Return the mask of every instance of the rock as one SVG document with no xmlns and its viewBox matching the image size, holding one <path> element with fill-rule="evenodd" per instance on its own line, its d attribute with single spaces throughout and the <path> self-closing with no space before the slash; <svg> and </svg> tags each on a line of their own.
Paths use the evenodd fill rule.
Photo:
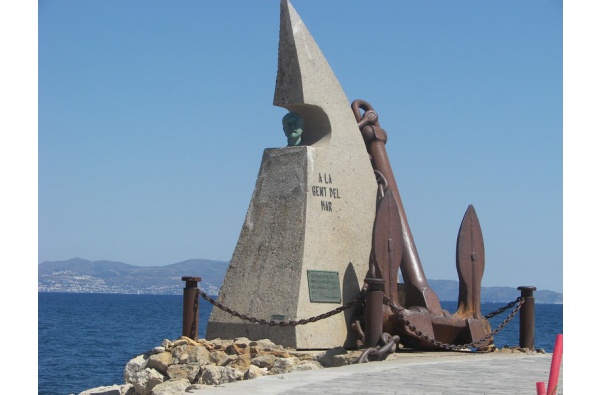
<svg viewBox="0 0 600 395">
<path fill-rule="evenodd" d="M 130 378 L 134 376 L 138 372 L 146 368 L 148 356 L 144 354 L 145 355 L 140 355 L 132 359 L 127 363 L 124 371 L 124 375 L 125 383 L 130 383 Z"/>
<path fill-rule="evenodd" d="M 304 361 L 299 364 L 293 367 L 290 371 L 291 372 L 300 371 L 315 370 L 324 369 L 323 365 L 316 361 Z"/>
<path fill-rule="evenodd" d="M 209 358 L 211 362 L 219 366 L 224 366 L 233 361 L 234 359 L 233 357 L 220 350 L 216 350 L 218 351 L 214 351 L 210 352 L 210 358 Z"/>
<path fill-rule="evenodd" d="M 176 363 L 179 364 L 186 364 L 191 362 L 190 357 L 191 356 L 187 353 L 182 353 L 184 354 L 181 354 L 179 359 L 176 360 Z"/>
<path fill-rule="evenodd" d="M 262 354 L 262 355 L 255 356 L 257 357 L 251 359 L 251 364 L 256 366 L 260 368 L 264 368 L 271 369 L 271 368 L 277 359 L 277 357 L 272 354 Z"/>
<path fill-rule="evenodd" d="M 317 357 L 317 361 L 326 367 L 331 367 L 333 364 L 333 360 L 334 356 L 339 355 L 343 355 L 348 353 L 345 348 L 341 347 L 336 347 L 329 350 L 328 350 L 321 355 Z"/>
<path fill-rule="evenodd" d="M 251 360 L 250 355 L 249 353 L 245 353 L 240 355 L 227 365 L 228 366 L 239 370 L 243 372 L 246 372 L 251 364 Z"/>
<path fill-rule="evenodd" d="M 264 350 L 284 350 L 284 347 L 280 345 L 274 344 L 271 340 L 267 339 L 261 339 L 261 340 L 249 342 L 249 346 Z"/>
<path fill-rule="evenodd" d="M 194 346 L 199 344 L 194 340 L 190 338 L 183 336 L 176 340 L 177 341 L 173 342 L 173 346 L 186 345 L 192 345 Z"/>
<path fill-rule="evenodd" d="M 272 355 L 276 357 L 277 358 L 288 358 L 292 357 L 289 352 L 283 349 L 281 350 L 267 350 L 259 349 L 252 347 L 251 348 L 251 355 L 253 358 L 257 356 L 264 355 Z"/>
<path fill-rule="evenodd" d="M 230 340 L 223 340 L 219 338 L 216 338 L 206 343 L 206 348 L 211 351 L 214 350 L 224 350 L 230 345 L 234 342 Z"/>
<path fill-rule="evenodd" d="M 233 344 L 239 347 L 244 348 L 248 348 L 251 342 L 248 338 L 244 337 L 242 337 L 234 339 Z"/>
<path fill-rule="evenodd" d="M 516 346 L 508 347 L 510 346 L 505 346 L 501 349 L 497 349 L 496 352 L 509 353 L 519 353 L 534 354 L 539 351 L 535 350 L 531 350 L 527 348 L 521 348 L 520 346 Z M 541 351 L 545 353 L 543 350 Z"/>
<path fill-rule="evenodd" d="M 103 386 L 90 389 L 84 391 L 78 394 L 81 395 L 121 395 L 121 385 L 113 385 L 111 386 Z"/>
<path fill-rule="evenodd" d="M 178 379 L 176 380 L 170 380 L 157 385 L 152 389 L 151 395 L 178 395 L 183 394 L 189 387 L 190 389 L 191 383 L 186 379 Z"/>
<path fill-rule="evenodd" d="M 262 368 L 254 365 L 250 365 L 248 369 L 244 375 L 244 380 L 254 379 L 260 377 L 267 375 L 268 375 L 268 371 L 267 368 Z"/>
<path fill-rule="evenodd" d="M 200 381 L 203 384 L 213 385 L 217 385 L 230 382 L 234 382 L 243 378 L 243 374 L 239 370 L 229 367 L 207 365 L 203 370 Z"/>
<path fill-rule="evenodd" d="M 264 348 L 266 348 L 270 346 L 277 346 L 269 339 L 262 339 L 258 340 L 255 340 L 250 342 L 249 345 L 252 346 Z"/>
<path fill-rule="evenodd" d="M 249 348 L 243 347 L 238 345 L 234 343 L 229 346 L 225 349 L 225 352 L 229 355 L 240 355 L 246 353 L 250 354 L 250 352 Z"/>
<path fill-rule="evenodd" d="M 135 373 L 134 373 L 133 377 L 130 378 L 129 383 L 133 385 L 137 394 L 140 395 L 149 395 L 154 387 L 159 384 L 163 383 L 165 378 L 162 374 L 155 369 L 151 368 L 147 368 Z"/>
<path fill-rule="evenodd" d="M 294 356 L 289 358 L 281 358 L 275 361 L 270 371 L 270 375 L 278 374 L 287 373 L 293 370 L 294 367 L 298 364 L 300 360 Z"/>
<path fill-rule="evenodd" d="M 166 373 L 170 380 L 178 380 L 185 379 L 192 383 L 197 381 L 197 378 L 200 372 L 200 366 L 197 364 L 175 364 L 168 367 Z"/>
<path fill-rule="evenodd" d="M 125 384 L 121 386 L 120 391 L 120 395 L 136 395 L 135 389 L 133 385 L 131 384 Z"/>
<path fill-rule="evenodd" d="M 182 339 L 178 339 L 173 342 L 173 347 L 175 347 L 183 345 L 188 345 L 188 342 L 186 340 Z"/>
<path fill-rule="evenodd" d="M 160 352 L 162 353 L 155 354 L 150 356 L 147 361 L 147 367 L 156 369 L 158 371 L 163 374 L 167 374 L 167 369 L 173 362 L 173 358 L 171 352 Z"/>
<path fill-rule="evenodd" d="M 356 363 L 358 359 L 362 354 L 365 350 L 356 350 L 346 354 L 340 354 L 333 356 L 332 364 L 331 367 L 337 367 Z"/>
<path fill-rule="evenodd" d="M 323 356 L 325 352 L 323 351 L 298 351 L 290 349 L 286 350 L 290 357 L 296 357 L 302 361 L 308 361 L 308 360 L 312 361 L 317 360 L 317 361 Z"/>
<path fill-rule="evenodd" d="M 110 386 L 103 386 L 90 389 L 84 391 L 78 394 L 77 395 L 137 395 L 132 384 L 115 385 Z M 119 390 L 114 393 L 115 387 Z M 72 393 L 68 395 L 76 395 Z"/>
<path fill-rule="evenodd" d="M 210 352 L 202 345 L 192 347 L 189 351 L 189 362 L 193 363 L 197 363 L 202 366 L 211 363 L 210 356 Z"/>
<path fill-rule="evenodd" d="M 182 363 L 186 363 L 189 359 L 189 354 L 188 352 L 192 347 L 187 344 L 176 344 L 171 350 L 171 354 L 173 358 L 173 363 L 177 364 Z"/>
</svg>

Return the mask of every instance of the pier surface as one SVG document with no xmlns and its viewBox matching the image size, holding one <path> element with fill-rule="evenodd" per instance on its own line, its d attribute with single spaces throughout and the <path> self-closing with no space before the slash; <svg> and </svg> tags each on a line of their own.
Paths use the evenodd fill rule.
<svg viewBox="0 0 600 395">
<path fill-rule="evenodd" d="M 396 353 L 391 360 L 275 375 L 198 389 L 190 392 L 197 395 L 216 394 L 222 395 L 231 394 L 373 394 L 536 394 L 536 382 L 548 383 L 552 354 L 499 353 L 415 352 L 411 353 Z M 561 366 L 557 394 L 563 394 L 562 366 Z"/>
</svg>

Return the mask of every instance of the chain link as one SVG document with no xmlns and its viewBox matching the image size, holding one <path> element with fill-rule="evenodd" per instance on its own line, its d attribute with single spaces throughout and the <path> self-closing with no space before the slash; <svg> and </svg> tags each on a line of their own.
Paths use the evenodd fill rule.
<svg viewBox="0 0 600 395">
<path fill-rule="evenodd" d="M 376 170 L 374 170 L 374 171 L 376 177 L 376 181 L 378 185 L 378 198 L 383 199 L 385 195 L 385 191 L 387 190 L 388 186 L 388 182 L 384 175 L 380 171 Z"/>
<path fill-rule="evenodd" d="M 509 303 L 505 306 L 493 312 L 489 313 L 484 318 L 489 319 L 497 315 L 502 313 L 508 309 L 513 307 L 516 304 L 520 302 L 523 298 L 518 296 L 516 300 Z"/>
<path fill-rule="evenodd" d="M 268 321 L 264 319 L 258 319 L 235 311 L 221 304 L 207 295 L 207 294 L 198 289 L 198 294 L 214 306 L 232 315 L 244 320 L 262 325 L 276 326 L 280 326 L 282 327 L 303 325 L 321 320 L 342 312 L 360 303 L 362 303 L 365 297 L 364 293 L 361 293 L 356 299 L 328 312 L 312 317 L 295 321 L 273 321 L 275 320 Z"/>
<path fill-rule="evenodd" d="M 194 298 L 193 311 L 193 317 L 198 317 L 199 302 L 198 295 L 197 293 Z M 192 335 L 197 333 L 197 329 L 196 327 L 197 323 L 197 319 L 193 319 L 192 322 L 192 326 L 190 332 Z"/>
<path fill-rule="evenodd" d="M 387 355 L 395 352 L 398 345 L 400 341 L 400 337 L 398 335 L 392 336 L 390 334 L 383 332 L 379 341 L 380 345 L 374 347 L 368 348 L 361 354 L 356 363 L 364 363 L 368 362 L 372 359 L 378 360 Z"/>
</svg>

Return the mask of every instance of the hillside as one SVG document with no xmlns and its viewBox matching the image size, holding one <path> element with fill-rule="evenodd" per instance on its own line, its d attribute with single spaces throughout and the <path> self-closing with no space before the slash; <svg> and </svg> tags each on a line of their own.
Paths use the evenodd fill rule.
<svg viewBox="0 0 600 395">
<path fill-rule="evenodd" d="M 120 262 L 104 261 L 91 261 L 80 258 L 74 258 L 66 261 L 43 262 L 38 265 L 38 291 L 47 292 L 73 292 L 161 294 L 181 294 L 185 284 L 181 279 L 184 276 L 195 276 L 203 278 L 199 285 L 203 291 L 213 295 L 217 294 L 222 284 L 227 267 L 228 262 L 199 259 L 192 259 L 177 263 L 164 266 L 136 266 Z"/>
<path fill-rule="evenodd" d="M 521 293 L 516 288 L 508 287 L 495 287 L 482 287 L 481 294 L 481 301 L 485 303 L 503 303 L 515 300 Z M 436 293 L 441 301 L 458 301 L 459 282 L 452 280 L 427 280 Z M 563 304 L 563 294 L 557 292 L 546 290 L 537 290 L 534 294 L 536 303 L 557 304 Z"/>
<path fill-rule="evenodd" d="M 222 284 L 229 262 L 200 259 L 192 259 L 164 266 L 136 266 L 120 262 L 104 261 L 91 261 L 80 258 L 74 258 L 66 261 L 43 262 L 38 265 L 38 292 L 122 293 L 127 294 L 135 293 L 146 294 L 182 294 L 185 283 L 180 279 L 184 276 L 195 276 L 203 278 L 199 285 L 204 292 L 215 296 Z M 509 302 L 514 300 L 521 294 L 516 288 L 506 287 L 482 287 L 482 302 Z M 456 301 L 458 296 L 459 281 L 449 280 L 428 280 L 441 301 Z M 563 294 L 546 290 L 537 290 L 534 295 L 537 303 L 562 303 Z"/>
</svg>

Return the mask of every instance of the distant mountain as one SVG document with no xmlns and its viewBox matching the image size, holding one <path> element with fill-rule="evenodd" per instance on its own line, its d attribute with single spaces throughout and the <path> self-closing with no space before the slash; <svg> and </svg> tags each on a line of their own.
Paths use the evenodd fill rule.
<svg viewBox="0 0 600 395">
<path fill-rule="evenodd" d="M 481 294 L 481 301 L 487 303 L 506 303 L 514 300 L 522 293 L 515 288 L 509 287 L 495 287 L 482 287 Z M 458 301 L 459 282 L 454 280 L 427 280 L 431 287 L 436 293 L 441 301 Z M 546 290 L 539 290 L 534 292 L 534 298 L 537 303 L 552 304 L 563 304 L 563 294 L 557 292 Z"/>
<path fill-rule="evenodd" d="M 166 294 L 181 294 L 185 284 L 182 280 L 183 276 L 202 277 L 199 286 L 204 292 L 215 296 L 221 286 L 229 262 L 200 259 L 192 259 L 177 263 L 164 266 L 136 266 L 120 262 L 104 261 L 91 261 L 80 258 L 74 258 L 66 261 L 43 262 L 38 265 L 38 291 L 49 292 L 117 293 Z"/>
<path fill-rule="evenodd" d="M 91 261 L 80 258 L 74 258 L 66 261 L 43 262 L 38 265 L 38 292 L 122 293 L 127 294 L 135 293 L 146 294 L 182 294 L 185 283 L 180 279 L 184 276 L 193 276 L 203 278 L 198 285 L 206 294 L 217 295 L 223 282 L 229 262 L 200 259 L 192 259 L 164 266 L 136 266 L 120 262 L 106 261 Z M 521 294 L 516 288 L 506 287 L 482 287 L 481 302 L 501 302 L 506 303 L 514 300 Z M 450 280 L 427 280 L 441 301 L 457 301 L 459 285 L 458 281 Z M 562 303 L 562 293 L 544 290 L 534 292 L 535 301 L 539 303 Z"/>
</svg>

